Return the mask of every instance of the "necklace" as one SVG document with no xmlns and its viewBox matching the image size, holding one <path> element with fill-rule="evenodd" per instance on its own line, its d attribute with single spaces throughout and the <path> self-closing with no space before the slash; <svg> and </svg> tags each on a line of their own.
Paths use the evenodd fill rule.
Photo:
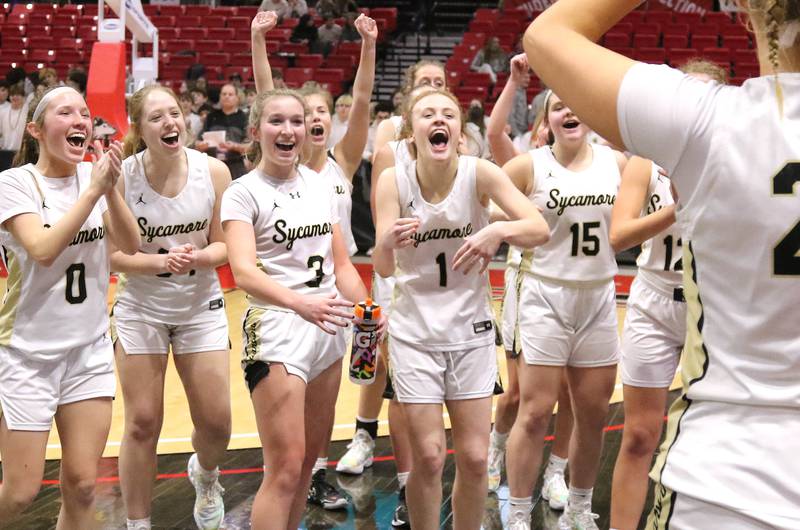
<svg viewBox="0 0 800 530">
<path fill-rule="evenodd" d="M 8 129 L 10 135 L 16 131 L 21 120 L 25 109 L 24 104 L 20 109 L 16 110 L 16 120 L 12 123 L 11 119 L 11 115 L 14 110 L 12 107 L 8 109 L 7 117 Z"/>
</svg>

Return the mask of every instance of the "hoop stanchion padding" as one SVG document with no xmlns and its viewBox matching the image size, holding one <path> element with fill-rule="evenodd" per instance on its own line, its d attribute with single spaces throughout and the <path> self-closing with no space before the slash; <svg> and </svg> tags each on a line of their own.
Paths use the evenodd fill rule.
<svg viewBox="0 0 800 530">
<path fill-rule="evenodd" d="M 100 117 L 114 127 L 117 131 L 116 139 L 121 139 L 128 130 L 128 121 L 125 102 L 125 82 L 126 50 L 124 42 L 114 43 L 98 42 L 93 44 L 87 87 L 87 103 L 94 118 Z"/>
</svg>

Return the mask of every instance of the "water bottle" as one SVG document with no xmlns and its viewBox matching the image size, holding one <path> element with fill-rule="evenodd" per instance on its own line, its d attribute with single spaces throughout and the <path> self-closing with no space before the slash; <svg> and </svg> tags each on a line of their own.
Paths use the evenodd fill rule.
<svg viewBox="0 0 800 530">
<path fill-rule="evenodd" d="M 349 371 L 349 377 L 352 382 L 361 385 L 371 384 L 375 378 L 377 348 L 378 342 L 378 326 L 381 314 L 381 309 L 379 305 L 373 303 L 372 298 L 368 298 L 355 306 L 355 316 L 362 321 L 353 325 L 353 337 Z"/>
</svg>

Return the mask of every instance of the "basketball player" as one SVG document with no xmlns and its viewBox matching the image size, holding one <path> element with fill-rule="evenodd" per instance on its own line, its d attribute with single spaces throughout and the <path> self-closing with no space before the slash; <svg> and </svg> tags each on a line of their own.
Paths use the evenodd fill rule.
<svg viewBox="0 0 800 530">
<path fill-rule="evenodd" d="M 610 241 L 616 253 L 641 243 L 642 251 L 637 260 L 638 273 L 628 298 L 621 349 L 621 378 L 623 383 L 625 427 L 613 475 L 610 524 L 614 529 L 637 529 L 645 502 L 648 481 L 647 476 L 655 449 L 661 437 L 668 390 L 676 371 L 686 332 L 686 308 L 682 286 L 681 233 L 675 225 L 675 207 L 669 179 L 651 162 L 634 156 L 626 167 L 612 214 Z M 694 59 L 680 69 L 698 79 L 725 84 L 728 76 L 717 64 Z"/>
<path fill-rule="evenodd" d="M 520 194 L 497 166 L 473 157 L 457 155 L 464 124 L 458 102 L 449 92 L 434 89 L 417 94 L 406 107 L 403 130 L 417 158 L 407 173 L 400 164 L 383 172 L 379 180 L 377 194 L 377 242 L 373 256 L 375 270 L 383 277 L 395 275 L 397 280 L 390 322 L 390 349 L 396 394 L 406 414 L 412 448 L 413 463 L 408 482 L 407 497 L 412 528 L 438 528 L 441 499 L 441 474 L 447 450 L 441 405 L 446 404 L 452 424 L 457 468 L 452 505 L 454 528 L 479 529 L 483 513 L 486 487 L 486 461 L 492 397 L 496 378 L 494 335 L 486 269 L 503 239 L 527 248 L 547 241 L 547 228 L 536 208 Z M 488 225 L 490 199 L 515 220 Z"/>
<path fill-rule="evenodd" d="M 339 226 L 337 202 L 332 187 L 324 176 L 298 163 L 307 140 L 306 121 L 311 116 L 303 97 L 295 91 L 279 90 L 260 93 L 250 113 L 256 168 L 233 184 L 224 194 L 221 215 L 231 266 L 238 285 L 249 294 L 250 306 L 244 318 L 243 368 L 252 397 L 267 471 L 253 504 L 252 521 L 253 529 L 298 528 L 302 517 L 313 466 L 329 435 L 341 374 L 341 359 L 344 355 L 346 327 L 353 318 L 353 303 L 366 298 L 366 290 L 349 258 Z"/>
<path fill-rule="evenodd" d="M 341 140 L 331 149 L 327 148 L 332 130 L 333 98 L 329 92 L 317 84 L 307 83 L 302 92 L 311 111 L 308 156 L 303 163 L 309 168 L 321 174 L 332 186 L 336 195 L 341 229 L 349 255 L 354 255 L 358 251 L 352 232 L 351 221 L 353 178 L 361 163 L 369 128 L 369 104 L 374 83 L 376 46 L 378 31 L 374 20 L 362 14 L 353 22 L 361 37 L 361 56 L 353 87 L 353 99 L 346 131 Z M 327 509 L 345 508 L 348 503 L 346 498 L 326 482 L 327 452 L 327 443 L 318 458 L 313 471 L 313 478 L 308 500 Z M 259 55 L 266 55 L 265 45 L 257 41 L 257 34 L 262 36 L 274 26 L 275 16 L 262 12 L 253 19 L 253 48 L 259 48 Z M 254 70 L 258 92 L 273 89 L 271 75 L 267 73 L 268 63 L 263 60 L 257 60 L 254 52 Z M 331 420 L 330 431 L 334 427 Z"/>
<path fill-rule="evenodd" d="M 800 384 L 796 375 L 800 369 L 800 304 L 799 224 L 800 200 L 797 132 L 800 115 L 798 82 L 800 9 L 797 0 L 743 0 L 737 4 L 745 10 L 753 28 L 762 75 L 736 88 L 700 82 L 666 66 L 642 65 L 592 43 L 639 3 L 631 0 L 561 0 L 539 17 L 527 31 L 524 42 L 529 61 L 545 83 L 554 88 L 600 135 L 665 168 L 679 196 L 676 218 L 682 233 L 684 287 L 687 306 L 687 336 L 681 367 L 684 391 L 671 409 L 666 438 L 651 476 L 656 480 L 656 495 L 647 528 L 685 528 L 792 529 L 800 527 L 800 465 L 793 442 L 800 427 Z"/>
<path fill-rule="evenodd" d="M 495 415 L 495 421 L 490 437 L 488 460 L 488 491 L 498 491 L 505 460 L 507 439 L 517 415 L 520 393 L 517 372 L 517 361 L 520 350 L 518 327 L 518 306 L 519 270 L 522 259 L 522 251 L 514 247 L 509 247 L 504 278 L 504 290 L 502 306 L 502 337 L 505 351 L 508 376 L 505 392 L 498 397 Z M 568 461 L 569 446 L 573 420 L 566 375 L 563 374 L 559 396 L 555 427 L 555 436 L 545 472 L 542 494 L 552 509 L 560 510 L 565 507 L 568 497 L 568 491 L 564 476 Z M 518 54 L 511 59 L 511 74 L 494 107 L 487 129 L 487 137 L 496 163 L 502 166 L 519 154 L 505 131 L 517 87 L 528 85 L 525 78 L 530 76 L 527 60 L 524 54 Z M 548 130 L 544 122 L 544 115 L 541 111 L 533 123 L 535 147 L 548 145 Z"/>
<path fill-rule="evenodd" d="M 83 162 L 92 134 L 92 120 L 84 98 L 71 87 L 57 87 L 31 102 L 22 144 L 13 168 L 0 174 L 0 251 L 9 274 L 0 317 L 0 451 L 4 481 L 0 487 L 0 526 L 5 526 L 37 497 L 43 475 L 48 435 L 55 418 L 62 450 L 60 481 L 62 503 L 56 528 L 80 530 L 95 527 L 95 487 L 99 461 L 108 438 L 115 385 L 112 343 L 108 335 L 107 296 L 109 277 L 107 240 L 130 255 L 139 247 L 137 223 L 114 186 L 121 170 L 121 145 L 114 141 L 104 155 L 98 142 L 93 146 L 100 157 L 93 164 Z"/>
<path fill-rule="evenodd" d="M 521 397 L 518 413 L 508 441 L 507 470 L 510 489 L 510 529 L 529 529 L 531 497 L 541 461 L 544 438 L 561 385 L 561 375 L 566 367 L 574 414 L 574 442 L 570 449 L 570 473 L 568 501 L 560 525 L 596 529 L 591 511 L 591 499 L 598 466 L 609 399 L 614 387 L 618 354 L 618 344 L 614 276 L 618 268 L 608 240 L 608 226 L 625 158 L 623 154 L 586 142 L 589 130 L 555 93 L 550 93 L 545 97 L 544 112 L 552 143 L 515 158 L 503 167 L 520 188 L 542 212 L 550 227 L 551 239 L 547 244 L 522 257 L 518 318 L 522 361 L 517 364 Z"/>
<path fill-rule="evenodd" d="M 125 144 L 123 169 L 118 188 L 138 221 L 142 241 L 139 252 L 130 257 L 116 251 L 112 256 L 112 268 L 121 273 L 113 309 L 116 357 L 125 405 L 125 425 L 119 460 L 121 489 L 127 512 L 129 530 L 149 530 L 153 484 L 157 469 L 157 444 L 163 421 L 165 376 L 170 349 L 185 390 L 194 426 L 192 441 L 196 453 L 189 460 L 188 472 L 197 494 L 193 515 L 199 529 L 217 529 L 225 516 L 217 468 L 230 440 L 231 423 L 227 316 L 215 268 L 227 260 L 219 214 L 220 200 L 232 177 L 225 163 L 183 146 L 187 126 L 178 100 L 170 89 L 153 84 L 136 92 L 129 101 L 131 125 Z"/>
</svg>

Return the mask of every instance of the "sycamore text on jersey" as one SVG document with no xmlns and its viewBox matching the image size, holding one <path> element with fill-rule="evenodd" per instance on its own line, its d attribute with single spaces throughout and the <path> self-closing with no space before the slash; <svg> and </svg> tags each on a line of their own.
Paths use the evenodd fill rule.
<svg viewBox="0 0 800 530">
<path fill-rule="evenodd" d="M 328 223 L 304 225 L 294 228 L 289 228 L 286 230 L 287 221 L 283 219 L 278 219 L 274 226 L 277 233 L 272 239 L 276 243 L 280 244 L 288 240 L 286 247 L 287 250 L 291 250 L 295 240 L 321 236 L 332 233 L 332 224 Z"/>
<path fill-rule="evenodd" d="M 93 228 L 80 230 L 69 244 L 69 246 L 92 242 L 103 239 L 105 234 L 105 228 L 102 226 Z M 50 224 L 43 224 L 44 228 L 51 228 Z"/>
<path fill-rule="evenodd" d="M 137 221 L 140 229 L 140 235 L 147 238 L 146 240 L 149 244 L 154 238 L 171 236 L 177 234 L 185 234 L 197 231 L 202 231 L 206 229 L 208 225 L 208 219 L 182 224 L 152 226 L 148 226 L 147 218 L 143 217 L 139 217 Z"/>
<path fill-rule="evenodd" d="M 552 210 L 557 208 L 556 214 L 559 216 L 563 214 L 564 210 L 569 207 L 584 206 L 591 206 L 607 204 L 613 205 L 615 201 L 615 195 L 609 194 L 595 194 L 560 196 L 560 189 L 554 188 L 549 191 L 550 200 L 547 200 L 546 207 Z"/>
<path fill-rule="evenodd" d="M 434 228 L 421 233 L 417 233 L 413 234 L 412 239 L 415 241 L 413 246 L 416 248 L 422 243 L 433 240 L 450 239 L 462 239 L 472 234 L 473 229 L 471 222 L 461 228 Z"/>
</svg>

